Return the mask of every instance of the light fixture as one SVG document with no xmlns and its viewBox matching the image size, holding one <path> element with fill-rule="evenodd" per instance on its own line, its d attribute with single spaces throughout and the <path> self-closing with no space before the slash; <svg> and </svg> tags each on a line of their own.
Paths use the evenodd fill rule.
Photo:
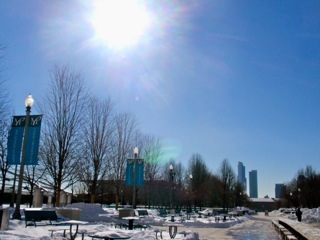
<svg viewBox="0 0 320 240">
<path fill-rule="evenodd" d="M 135 156 L 138 155 L 139 150 L 138 147 L 135 147 L 134 150 L 134 154 Z"/>
<path fill-rule="evenodd" d="M 31 94 L 29 94 L 27 98 L 25 100 L 25 105 L 26 107 L 30 107 L 31 108 L 34 104 L 34 99 L 33 99 Z"/>
</svg>

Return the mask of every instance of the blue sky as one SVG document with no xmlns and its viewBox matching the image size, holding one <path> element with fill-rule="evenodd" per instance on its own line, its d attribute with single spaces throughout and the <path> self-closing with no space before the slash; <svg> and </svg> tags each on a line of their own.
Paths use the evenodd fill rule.
<svg viewBox="0 0 320 240">
<path fill-rule="evenodd" d="M 211 170 L 216 173 L 222 160 L 227 157 L 236 172 L 238 162 L 242 161 L 246 167 L 246 177 L 251 169 L 258 170 L 259 198 L 268 195 L 274 197 L 274 184 L 290 181 L 299 169 L 311 164 L 320 173 L 320 20 L 320 1 L 258 1 L 172 0 L 136 1 L 148 18 L 147 25 L 136 39 L 129 35 L 111 42 L 118 32 L 99 34 L 95 23 L 98 10 L 104 12 L 102 7 L 96 7 L 96 1 L 32 1 L 2 0 L 0 4 L 0 42 L 7 47 L 4 63 L 6 68 L 2 75 L 7 81 L 15 114 L 23 114 L 25 109 L 23 103 L 28 93 L 32 93 L 36 101 L 44 95 L 49 79 L 48 70 L 56 63 L 67 64 L 83 73 L 95 93 L 99 96 L 110 96 L 120 110 L 135 113 L 142 131 L 162 138 L 168 158 L 172 157 L 186 165 L 193 153 L 200 153 Z M 115 16 L 122 18 L 100 20 L 100 27 L 107 28 L 107 21 L 119 31 L 120 22 L 128 15 L 124 10 L 129 8 L 133 13 L 134 7 L 114 8 Z M 135 30 L 137 15 L 121 27 L 125 30 L 124 34 Z"/>
</svg>

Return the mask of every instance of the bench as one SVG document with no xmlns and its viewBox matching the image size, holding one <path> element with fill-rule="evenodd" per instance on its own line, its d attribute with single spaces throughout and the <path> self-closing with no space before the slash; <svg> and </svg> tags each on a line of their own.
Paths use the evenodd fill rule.
<svg viewBox="0 0 320 240">
<path fill-rule="evenodd" d="M 182 231 L 178 233 L 181 234 L 185 237 L 188 236 L 186 235 L 191 233 L 191 231 L 189 230 L 185 231 Z"/>
<path fill-rule="evenodd" d="M 150 227 L 150 226 L 143 224 L 134 224 L 133 227 L 135 229 L 145 230 Z"/>
<path fill-rule="evenodd" d="M 148 211 L 146 210 L 137 210 L 138 212 L 138 216 L 141 217 L 148 217 Z"/>
<path fill-rule="evenodd" d="M 47 222 L 52 225 L 52 221 L 58 222 L 60 220 L 65 220 L 62 218 L 58 217 L 55 211 L 56 210 L 51 210 L 33 209 L 24 209 L 25 219 L 25 227 L 30 226 L 37 226 L 37 222 L 39 222 L 48 221 L 43 223 L 46 225 L 48 224 Z"/>
<path fill-rule="evenodd" d="M 129 229 L 129 224 L 125 223 L 117 223 L 116 225 L 115 223 L 115 228 L 119 227 L 120 229 L 124 228 L 122 229 Z"/>
<path fill-rule="evenodd" d="M 167 211 L 164 209 L 159 209 L 160 218 L 161 217 L 166 217 L 167 215 Z"/>
</svg>

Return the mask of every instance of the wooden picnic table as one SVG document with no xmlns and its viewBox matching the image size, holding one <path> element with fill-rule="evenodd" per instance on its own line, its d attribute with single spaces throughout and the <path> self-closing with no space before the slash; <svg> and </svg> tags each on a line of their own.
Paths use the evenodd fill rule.
<svg viewBox="0 0 320 240">
<path fill-rule="evenodd" d="M 101 239 L 108 240 L 125 239 L 130 239 L 130 236 L 127 235 L 120 232 L 109 231 L 105 231 L 103 232 L 99 232 L 94 234 L 90 234 L 89 237 Z"/>
<path fill-rule="evenodd" d="M 139 220 L 139 217 L 129 216 L 128 217 L 124 217 L 121 219 L 128 220 L 128 228 L 129 230 L 133 230 L 133 224 L 134 220 Z"/>
<path fill-rule="evenodd" d="M 177 233 L 178 229 L 179 226 L 183 226 L 183 225 L 175 223 L 170 223 L 162 225 L 164 226 L 168 226 L 169 228 L 169 234 L 171 239 L 174 239 Z"/>
<path fill-rule="evenodd" d="M 70 227 L 70 238 L 71 240 L 75 240 L 76 237 L 78 233 L 79 229 L 79 225 L 83 225 L 88 223 L 89 222 L 74 220 L 69 220 L 67 221 L 63 221 L 59 223 L 62 225 L 69 225 Z M 75 231 L 73 234 L 72 230 L 74 224 L 76 227 Z"/>
</svg>

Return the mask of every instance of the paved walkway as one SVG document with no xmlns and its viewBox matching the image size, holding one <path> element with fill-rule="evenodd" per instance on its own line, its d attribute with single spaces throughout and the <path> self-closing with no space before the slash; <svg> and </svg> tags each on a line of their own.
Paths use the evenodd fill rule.
<svg viewBox="0 0 320 240">
<path fill-rule="evenodd" d="M 261 240 L 282 240 L 278 236 L 277 232 L 272 228 L 272 217 L 268 218 L 263 218 L 260 216 L 258 216 L 253 219 L 245 222 L 239 225 L 235 225 L 235 226 L 230 228 L 227 232 L 227 235 L 229 235 L 233 238 L 225 238 L 227 239 L 248 240 L 260 239 Z"/>
<path fill-rule="evenodd" d="M 260 214 L 252 216 L 252 219 L 239 224 L 233 226 L 229 228 L 191 228 L 179 227 L 178 231 L 180 232 L 186 230 L 191 230 L 194 232 L 198 232 L 200 240 L 209 240 L 213 239 L 226 240 L 282 240 L 278 236 L 276 232 L 272 227 L 271 220 L 279 218 L 271 215 L 269 216 L 265 216 L 261 212 Z"/>
</svg>

